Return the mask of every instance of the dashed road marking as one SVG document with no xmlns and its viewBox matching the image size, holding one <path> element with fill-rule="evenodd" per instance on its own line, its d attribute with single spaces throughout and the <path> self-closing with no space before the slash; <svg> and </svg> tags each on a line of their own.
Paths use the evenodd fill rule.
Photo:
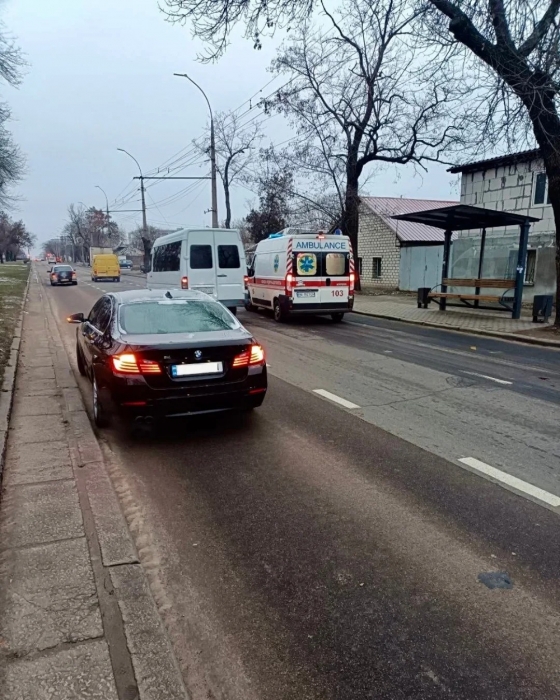
<svg viewBox="0 0 560 700">
<path fill-rule="evenodd" d="M 531 497 L 531 499 L 547 505 L 554 508 L 560 507 L 560 497 L 550 493 L 542 489 L 520 479 L 510 474 L 495 468 L 475 458 L 468 457 L 458 459 L 457 461 L 486 476 L 491 480 L 504 485 L 514 491 Z"/>
<path fill-rule="evenodd" d="M 468 371 L 460 370 L 465 374 L 482 378 L 489 380 L 502 385 L 512 385 L 513 382 L 482 374 Z"/>
<path fill-rule="evenodd" d="M 314 389 L 313 392 L 325 398 L 346 408 L 351 409 L 355 409 L 360 408 L 359 406 L 324 389 Z"/>
</svg>

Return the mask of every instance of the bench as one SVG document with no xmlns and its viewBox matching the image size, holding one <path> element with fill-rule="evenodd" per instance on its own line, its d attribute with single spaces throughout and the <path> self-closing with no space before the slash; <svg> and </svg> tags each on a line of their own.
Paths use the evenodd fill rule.
<svg viewBox="0 0 560 700">
<path fill-rule="evenodd" d="M 435 287 L 421 300 L 420 294 L 418 300 L 418 308 L 427 308 L 431 300 L 440 300 L 455 299 L 472 308 L 478 308 L 479 302 L 498 303 L 506 310 L 512 311 L 512 307 L 505 298 L 508 291 L 515 288 L 515 280 L 511 279 L 469 279 L 447 278 L 442 280 L 442 284 Z M 452 287 L 471 287 L 475 288 L 475 293 L 454 293 L 433 291 L 440 286 L 445 288 Z M 496 294 L 480 293 L 480 289 L 499 289 L 506 290 L 500 295 Z M 510 296 L 509 301 L 514 301 Z M 445 306 L 445 303 L 439 306 Z"/>
</svg>

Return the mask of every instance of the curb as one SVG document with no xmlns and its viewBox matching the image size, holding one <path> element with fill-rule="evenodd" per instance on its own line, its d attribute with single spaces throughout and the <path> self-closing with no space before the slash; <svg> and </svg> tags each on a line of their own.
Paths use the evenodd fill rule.
<svg viewBox="0 0 560 700">
<path fill-rule="evenodd" d="M 451 327 L 426 321 L 420 321 L 402 318 L 397 316 L 376 314 L 354 310 L 352 312 L 358 315 L 374 318 L 380 318 L 408 324 L 428 327 L 451 332 L 482 336 L 539 346 L 560 349 L 560 341 L 541 339 L 528 336 L 522 336 L 517 334 L 486 330 L 460 327 Z"/>
<path fill-rule="evenodd" d="M 27 298 L 33 269 L 30 265 L 27 282 L 22 299 L 19 317 L 14 330 L 14 335 L 8 360 L 5 370 L 0 395 L 0 484 L 2 479 L 8 435 L 9 425 L 13 403 L 16 376 L 18 365 L 24 312 L 24 308 Z"/>
</svg>

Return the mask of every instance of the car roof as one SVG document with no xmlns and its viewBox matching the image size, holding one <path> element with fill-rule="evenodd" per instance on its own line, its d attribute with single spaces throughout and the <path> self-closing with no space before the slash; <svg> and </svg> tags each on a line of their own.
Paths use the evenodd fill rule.
<svg viewBox="0 0 560 700">
<path fill-rule="evenodd" d="M 119 304 L 143 302 L 159 300 L 171 298 L 177 300 L 183 300 L 204 301 L 218 303 L 211 297 L 204 293 L 192 290 L 170 289 L 159 289 L 155 290 L 147 289 L 141 289 L 137 290 L 131 290 L 106 293 L 112 295 Z"/>
</svg>

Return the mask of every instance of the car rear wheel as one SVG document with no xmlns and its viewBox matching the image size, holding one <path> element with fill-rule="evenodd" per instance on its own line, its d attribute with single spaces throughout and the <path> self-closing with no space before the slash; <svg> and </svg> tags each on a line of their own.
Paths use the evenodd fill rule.
<svg viewBox="0 0 560 700">
<path fill-rule="evenodd" d="M 82 354 L 78 344 L 76 344 L 76 352 L 77 364 L 78 370 L 81 376 L 86 376 L 86 369 Z"/>
<path fill-rule="evenodd" d="M 344 317 L 344 313 L 342 312 L 337 312 L 331 314 L 332 321 L 336 323 L 342 322 Z"/>
<path fill-rule="evenodd" d="M 115 279 L 116 282 L 120 282 L 120 276 L 116 278 Z"/>
<path fill-rule="evenodd" d="M 275 299 L 273 303 L 273 312 L 275 321 L 281 323 L 286 320 L 286 314 L 282 308 L 278 299 Z"/>
<path fill-rule="evenodd" d="M 97 382 L 95 375 L 94 375 L 92 384 L 93 402 L 93 409 L 94 421 L 97 427 L 102 428 L 108 426 L 110 421 L 108 416 L 100 400 Z"/>
</svg>

